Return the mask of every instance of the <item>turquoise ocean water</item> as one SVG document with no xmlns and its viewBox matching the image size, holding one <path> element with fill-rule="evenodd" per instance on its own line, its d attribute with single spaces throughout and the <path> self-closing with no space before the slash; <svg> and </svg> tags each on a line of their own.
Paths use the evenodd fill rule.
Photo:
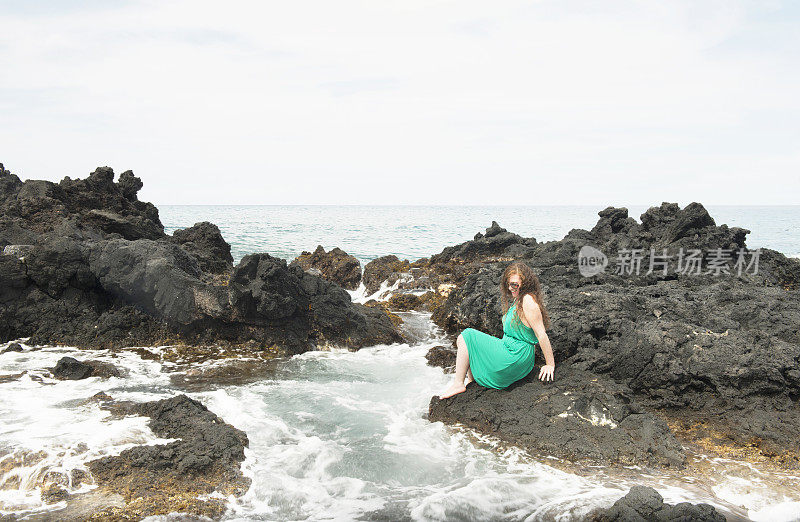
<svg viewBox="0 0 800 522">
<path fill-rule="evenodd" d="M 281 205 L 257 206 L 159 205 L 160 216 L 168 234 L 201 221 L 209 221 L 219 226 L 224 237 L 231 245 L 235 263 L 248 253 L 263 252 L 291 261 L 304 250 L 312 251 L 320 244 L 327 250 L 337 246 L 360 260 L 363 265 L 370 260 L 391 253 L 402 259 L 414 260 L 440 252 L 443 248 L 472 239 L 477 232 L 484 232 L 494 219 L 503 228 L 526 237 L 535 237 L 539 242 L 562 239 L 572 228 L 592 229 L 598 219 L 597 213 L 605 207 L 595 206 L 307 206 Z M 747 238 L 748 248 L 767 247 L 794 257 L 800 256 L 800 205 L 788 206 L 706 206 L 717 224 L 743 227 L 751 231 Z M 648 206 L 629 206 L 629 215 L 638 219 Z"/>
</svg>

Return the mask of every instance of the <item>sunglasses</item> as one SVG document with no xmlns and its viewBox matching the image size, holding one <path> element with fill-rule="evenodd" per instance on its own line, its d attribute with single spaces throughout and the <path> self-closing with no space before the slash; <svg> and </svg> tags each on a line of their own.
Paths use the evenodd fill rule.
<svg viewBox="0 0 800 522">
<path fill-rule="evenodd" d="M 513 289 L 517 289 L 520 287 L 520 283 L 512 282 L 511 284 L 510 282 L 508 286 Z"/>
</svg>

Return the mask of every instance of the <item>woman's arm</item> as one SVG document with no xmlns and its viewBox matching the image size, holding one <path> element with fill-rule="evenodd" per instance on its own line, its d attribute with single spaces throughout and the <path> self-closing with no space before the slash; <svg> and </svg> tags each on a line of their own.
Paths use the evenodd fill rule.
<svg viewBox="0 0 800 522">
<path fill-rule="evenodd" d="M 541 369 L 539 377 L 542 380 L 553 380 L 553 374 L 555 367 L 555 363 L 552 348 L 544 326 L 541 311 L 537 303 L 531 295 L 528 294 L 523 297 L 523 312 L 526 318 L 533 328 L 545 357 L 546 364 Z"/>
</svg>

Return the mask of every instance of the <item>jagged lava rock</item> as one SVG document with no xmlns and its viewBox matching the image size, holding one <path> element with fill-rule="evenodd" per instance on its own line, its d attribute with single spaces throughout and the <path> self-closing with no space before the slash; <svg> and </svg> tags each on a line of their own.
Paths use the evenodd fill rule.
<svg viewBox="0 0 800 522">
<path fill-rule="evenodd" d="M 683 502 L 673 505 L 665 504 L 661 495 L 651 487 L 637 485 L 632 487 L 626 495 L 615 502 L 613 506 L 607 509 L 595 512 L 589 519 L 593 522 L 637 522 L 660 521 L 712 522 L 725 522 L 726 518 L 709 504 L 703 503 L 694 504 Z"/>
<path fill-rule="evenodd" d="M 683 467 L 686 458 L 683 450 L 664 421 L 643 409 L 634 399 L 634 395 L 626 386 L 567 365 L 558 367 L 558 378 L 551 382 L 542 382 L 535 379 L 538 367 L 527 377 L 502 390 L 488 389 L 473 383 L 469 384 L 466 391 L 446 399 L 433 396 L 429 406 L 429 420 L 460 423 L 525 448 L 534 454 L 602 464 L 644 464 Z"/>
<path fill-rule="evenodd" d="M 346 289 L 351 290 L 357 289 L 361 281 L 362 276 L 360 262 L 353 256 L 336 247 L 326 252 L 322 245 L 318 245 L 313 253 L 305 251 L 288 265 L 291 266 L 297 265 L 307 271 L 313 269 L 318 270 L 323 278 L 329 281 L 334 282 Z"/>
<path fill-rule="evenodd" d="M 65 344 L 82 347 L 118 347 L 186 343 L 206 346 L 227 343 L 260 347 L 276 354 L 299 353 L 331 342 L 355 348 L 381 343 L 402 342 L 402 338 L 386 312 L 354 303 L 341 287 L 296 267 L 287 270 L 286 262 L 265 254 L 243 260 L 233 268 L 230 248 L 215 225 L 204 221 L 170 236 L 164 234 L 155 206 L 137 200 L 136 194 L 143 183 L 128 170 L 114 183 L 113 169 L 101 166 L 85 179 L 65 179 L 59 184 L 35 180 L 22 181 L 4 168 L 0 169 L 1 204 L 0 247 L 26 245 L 24 249 L 14 248 L 0 258 L 0 342 L 30 336 L 33 344 Z"/>
<path fill-rule="evenodd" d="M 751 447 L 789 467 L 798 467 L 800 431 L 800 371 L 796 370 L 800 357 L 800 262 L 769 249 L 761 249 L 758 272 L 729 273 L 720 276 L 667 273 L 617 274 L 610 270 L 588 278 L 578 272 L 578 251 L 589 244 L 610 256 L 618 248 L 685 250 L 742 249 L 748 257 L 756 254 L 745 245 L 746 229 L 716 224 L 699 202 L 680 209 L 675 203 L 664 203 L 643 213 L 641 224 L 628 216 L 627 209 L 610 207 L 598 213 L 600 218 L 593 230 L 572 229 L 562 240 L 528 245 L 517 239 L 513 259 L 497 260 L 492 254 L 469 261 L 469 252 L 481 251 L 479 246 L 461 245 L 458 254 L 446 249 L 450 260 L 435 267 L 440 275 L 450 271 L 457 285 L 432 315 L 435 322 L 453 336 L 470 326 L 501 338 L 502 333 L 499 285 L 501 274 L 511 260 L 524 261 L 536 271 L 543 285 L 545 304 L 553 323 L 548 333 L 556 359 L 556 381 L 567 364 L 628 387 L 641 407 L 686 427 L 702 422 L 738 448 Z M 457 421 L 460 402 L 450 414 Z M 537 346 L 537 362 L 544 358 Z"/>
</svg>

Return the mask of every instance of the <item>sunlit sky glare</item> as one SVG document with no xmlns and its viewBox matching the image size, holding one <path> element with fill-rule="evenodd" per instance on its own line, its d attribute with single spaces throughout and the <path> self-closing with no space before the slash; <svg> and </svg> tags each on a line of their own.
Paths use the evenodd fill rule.
<svg viewBox="0 0 800 522">
<path fill-rule="evenodd" d="M 58 180 L 85 176 L 97 166 L 109 165 L 118 173 L 130 169 L 145 182 L 139 198 L 159 204 L 427 204 L 520 205 L 532 204 L 653 205 L 666 201 L 712 204 L 797 204 L 800 185 L 800 2 L 719 0 L 619 1 L 271 1 L 0 1 L 0 162 L 21 178 Z"/>
</svg>

